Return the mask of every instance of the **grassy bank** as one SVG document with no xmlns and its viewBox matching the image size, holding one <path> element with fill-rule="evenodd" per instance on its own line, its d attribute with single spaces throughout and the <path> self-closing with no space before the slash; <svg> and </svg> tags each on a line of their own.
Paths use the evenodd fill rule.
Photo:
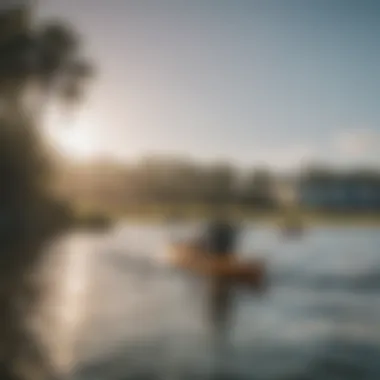
<svg viewBox="0 0 380 380">
<path fill-rule="evenodd" d="M 300 222 L 306 226 L 321 226 L 325 225 L 340 226 L 367 226 L 380 227 L 380 213 L 369 213 L 347 212 L 343 213 L 329 212 L 314 212 L 296 209 L 288 210 L 260 211 L 241 207 L 231 206 L 230 213 L 233 217 L 261 224 L 280 225 L 280 226 Z M 99 207 L 77 207 L 77 211 L 78 219 L 82 220 L 91 219 L 94 215 L 96 219 L 103 219 L 111 223 L 124 219 L 136 222 L 148 223 L 187 220 L 203 220 L 212 217 L 212 208 L 201 205 L 188 205 L 173 207 L 162 205 L 152 204 L 154 205 L 143 205 L 121 209 L 102 209 Z"/>
</svg>

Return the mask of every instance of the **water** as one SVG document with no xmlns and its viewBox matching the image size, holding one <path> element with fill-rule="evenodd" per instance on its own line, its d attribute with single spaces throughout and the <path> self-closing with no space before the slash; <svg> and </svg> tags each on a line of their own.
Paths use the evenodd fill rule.
<svg viewBox="0 0 380 380">
<path fill-rule="evenodd" d="M 66 295 L 61 297 L 61 311 L 66 351 L 59 359 L 68 366 L 76 363 L 75 379 L 208 379 L 212 378 L 257 379 L 380 379 L 380 241 L 379 230 L 367 228 L 317 228 L 310 231 L 300 240 L 286 240 L 274 230 L 247 226 L 243 235 L 239 252 L 243 257 L 264 256 L 269 264 L 269 289 L 263 296 L 240 289 L 233 289 L 230 324 L 224 341 L 217 343 L 207 312 L 208 299 L 207 282 L 173 270 L 161 260 L 169 236 L 186 233 L 186 229 L 151 226 L 124 225 L 105 236 L 71 236 L 65 243 L 66 270 Z"/>
</svg>

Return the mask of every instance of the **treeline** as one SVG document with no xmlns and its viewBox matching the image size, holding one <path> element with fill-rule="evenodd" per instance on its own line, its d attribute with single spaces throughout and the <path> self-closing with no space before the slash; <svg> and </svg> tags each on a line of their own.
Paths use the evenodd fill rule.
<svg viewBox="0 0 380 380">
<path fill-rule="evenodd" d="M 175 157 L 158 157 L 144 158 L 135 164 L 127 164 L 104 160 L 81 165 L 62 165 L 55 183 L 56 190 L 62 196 L 77 204 L 104 210 L 128 210 L 137 205 L 152 204 L 170 205 L 185 204 L 212 205 L 219 202 L 227 203 L 258 210 L 275 210 L 290 202 L 307 206 L 303 193 L 314 188 L 327 195 L 339 185 L 341 190 L 369 188 L 376 192 L 380 187 L 380 176 L 379 172 L 364 169 L 348 171 L 312 166 L 292 176 L 284 176 L 262 167 L 254 167 L 247 170 L 223 162 L 206 164 Z"/>
<path fill-rule="evenodd" d="M 56 189 L 62 196 L 80 203 L 105 206 L 113 208 L 126 207 L 140 203 L 187 203 L 191 204 L 200 203 L 211 204 L 217 202 L 233 203 L 264 208 L 272 208 L 277 206 L 277 180 L 271 172 L 263 168 L 255 168 L 246 172 L 227 163 L 201 164 L 188 160 L 172 158 L 155 157 L 144 159 L 133 165 L 122 164 L 109 161 L 97 162 L 80 166 L 65 166 L 60 169 L 56 184 Z"/>
</svg>

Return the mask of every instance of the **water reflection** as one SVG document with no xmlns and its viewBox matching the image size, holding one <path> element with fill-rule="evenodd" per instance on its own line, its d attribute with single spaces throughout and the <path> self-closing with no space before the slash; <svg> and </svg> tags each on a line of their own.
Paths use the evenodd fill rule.
<svg viewBox="0 0 380 380">
<path fill-rule="evenodd" d="M 231 284 L 222 280 L 218 279 L 210 280 L 209 289 L 209 293 L 208 298 L 209 309 L 208 314 L 211 327 L 214 330 L 216 335 L 219 339 L 224 336 L 228 330 L 231 316 L 232 304 L 232 299 Z"/>
<path fill-rule="evenodd" d="M 61 310 L 56 309 L 56 315 L 61 316 L 60 338 L 68 356 L 61 360 L 61 365 L 76 364 L 75 378 L 88 379 L 167 378 L 219 378 L 223 375 L 232 378 L 286 379 L 363 378 L 367 375 L 376 380 L 380 374 L 380 367 L 374 359 L 380 348 L 380 299 L 378 293 L 368 287 L 355 289 L 357 278 L 365 278 L 366 268 L 371 267 L 371 275 L 380 272 L 380 260 L 374 249 L 379 239 L 376 231 L 356 231 L 356 240 L 351 231 L 338 230 L 333 232 L 316 230 L 302 242 L 291 242 L 287 245 L 270 230 L 261 230 L 247 235 L 241 247 L 242 254 L 248 257 L 250 252 L 267 252 L 271 281 L 269 291 L 265 296 L 257 296 L 244 289 L 214 282 L 182 273 L 160 261 L 157 251 L 163 249 L 168 234 L 165 230 L 155 227 L 136 227 L 127 227 L 115 236 L 111 234 L 106 238 L 85 237 L 74 239 L 65 247 L 72 253 L 61 256 L 68 270 L 59 265 L 57 271 L 67 278 L 66 290 L 61 290 Z M 353 253 L 368 239 L 372 241 L 361 254 L 361 266 Z M 318 281 L 324 282 L 325 275 L 335 279 L 335 285 L 318 286 Z M 346 248 L 348 243 L 351 248 L 349 255 Z"/>
</svg>

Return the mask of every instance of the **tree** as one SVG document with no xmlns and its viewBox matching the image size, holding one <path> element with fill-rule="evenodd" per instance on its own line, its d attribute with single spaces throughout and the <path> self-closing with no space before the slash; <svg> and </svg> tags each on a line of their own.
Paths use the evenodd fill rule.
<svg viewBox="0 0 380 380">
<path fill-rule="evenodd" d="M 82 45 L 78 37 L 70 28 L 63 24 L 51 23 L 38 27 L 32 28 L 32 10 L 30 6 L 26 5 L 3 11 L 0 17 L 0 72 L 0 100 L 2 104 L 2 114 L 12 118 L 17 116 L 21 110 L 25 110 L 26 95 L 33 99 L 30 109 L 29 116 L 34 118 L 41 117 L 44 111 L 44 107 L 51 100 L 53 94 L 63 105 L 73 105 L 80 99 L 86 79 L 90 78 L 93 73 L 92 65 L 80 55 Z"/>
<path fill-rule="evenodd" d="M 47 104 L 55 100 L 64 105 L 73 105 L 81 98 L 84 80 L 91 74 L 91 65 L 80 56 L 81 44 L 75 33 L 65 25 L 56 23 L 32 27 L 32 9 L 28 3 L 0 9 L 0 212 L 1 284 L 0 307 L 0 379 L 25 379 L 32 378 L 32 371 L 37 369 L 42 372 L 35 376 L 40 379 L 48 378 L 50 371 L 47 358 L 42 356 L 26 328 L 25 319 L 32 307 L 36 304 L 39 290 L 30 276 L 42 255 L 41 244 L 50 236 L 58 231 L 68 220 L 68 209 L 49 193 L 49 177 L 50 173 L 49 158 L 40 133 L 40 127 Z M 34 368 L 19 363 L 26 358 L 32 359 Z M 25 372 L 18 372 L 22 366 Z"/>
<path fill-rule="evenodd" d="M 261 207 L 262 206 L 266 207 L 267 206 L 273 205 L 274 199 L 274 181 L 272 176 L 270 172 L 263 168 L 258 168 L 249 173 L 246 178 L 245 183 L 243 194 L 244 198 L 251 203 Z"/>
<path fill-rule="evenodd" d="M 206 200 L 213 202 L 229 202 L 233 201 L 235 187 L 236 181 L 235 174 L 236 172 L 233 167 L 232 167 L 226 163 L 221 162 L 210 166 L 204 170 L 204 188 Z"/>
</svg>

